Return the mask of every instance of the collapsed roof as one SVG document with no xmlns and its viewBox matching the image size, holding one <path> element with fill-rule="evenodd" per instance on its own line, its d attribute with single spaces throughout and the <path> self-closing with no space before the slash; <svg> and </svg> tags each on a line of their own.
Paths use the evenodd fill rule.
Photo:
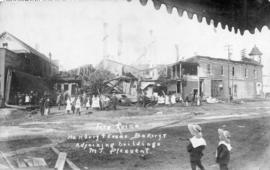
<svg viewBox="0 0 270 170">
<path fill-rule="evenodd" d="M 247 29 L 251 34 L 254 34 L 256 28 L 261 32 L 262 27 L 267 26 L 270 30 L 270 20 L 269 22 L 270 14 L 270 0 L 152 0 L 154 4 L 155 9 L 160 9 L 162 3 L 166 6 L 168 13 L 172 13 L 174 7 L 177 9 L 179 16 L 182 16 L 184 11 L 186 11 L 189 18 L 192 19 L 195 13 L 197 16 L 198 22 L 202 22 L 203 18 L 205 18 L 208 25 L 212 22 L 216 28 L 220 22 L 223 29 L 225 29 L 227 25 L 230 32 L 233 28 L 236 34 L 239 30 L 242 36 Z M 139 0 L 142 5 L 146 5 L 148 0 Z"/>
</svg>

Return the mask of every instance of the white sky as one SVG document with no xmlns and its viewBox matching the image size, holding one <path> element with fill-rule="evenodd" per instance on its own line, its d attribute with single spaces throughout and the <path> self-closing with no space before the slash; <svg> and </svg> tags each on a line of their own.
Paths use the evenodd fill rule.
<svg viewBox="0 0 270 170">
<path fill-rule="evenodd" d="M 153 34 L 155 42 L 150 49 L 148 55 L 147 63 L 160 64 L 173 63 L 176 59 L 174 44 L 179 44 L 180 56 L 187 58 L 197 54 L 220 58 L 227 58 L 227 52 L 224 46 L 231 43 L 233 50 L 233 59 L 240 60 L 240 50 L 246 48 L 248 54 L 255 43 L 263 53 L 264 74 L 270 74 L 270 50 L 269 46 L 270 38 L 270 31 L 265 26 L 260 34 L 258 30 L 254 36 L 247 32 L 242 36 L 226 30 L 222 30 L 220 23 L 215 31 L 213 26 L 208 26 L 203 18 L 203 23 L 198 23 L 196 15 L 192 20 L 188 19 L 185 12 L 183 17 L 179 17 L 175 9 L 172 14 L 168 14 L 163 4 L 160 10 L 155 10 L 151 1 L 145 6 L 140 5 L 139 0 L 134 0 L 130 3 L 125 0 L 90 0 L 92 1 L 58 2 L 28 2 L 4 3 L 0 4 L 0 32 L 7 31 L 34 47 L 38 44 L 40 51 L 47 55 L 50 51 L 55 59 L 60 60 L 61 65 L 66 69 L 72 68 L 86 64 L 96 64 L 102 59 L 103 53 L 103 23 L 108 22 L 108 52 L 114 59 L 127 64 L 132 64 L 142 55 L 144 47 L 152 40 L 148 31 L 153 30 Z M 121 22 L 122 28 L 122 36 L 123 44 L 121 57 L 117 57 L 118 41 L 118 26 Z"/>
</svg>

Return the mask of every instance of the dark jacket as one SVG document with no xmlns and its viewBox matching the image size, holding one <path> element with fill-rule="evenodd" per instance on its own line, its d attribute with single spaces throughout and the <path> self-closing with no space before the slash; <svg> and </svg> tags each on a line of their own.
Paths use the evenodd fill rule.
<svg viewBox="0 0 270 170">
<path fill-rule="evenodd" d="M 216 162 L 219 164 L 228 164 L 230 160 L 230 152 L 227 147 L 226 145 L 222 144 L 220 144 L 217 149 L 217 153 Z"/>
<path fill-rule="evenodd" d="M 200 160 L 203 155 L 203 151 L 205 148 L 205 146 L 203 145 L 199 146 L 195 148 L 194 149 L 191 143 L 190 141 L 187 147 L 187 150 L 190 154 L 190 161 L 195 161 Z"/>
<path fill-rule="evenodd" d="M 112 96 L 112 103 L 113 105 L 117 105 L 118 101 L 117 97 L 116 96 Z"/>
</svg>

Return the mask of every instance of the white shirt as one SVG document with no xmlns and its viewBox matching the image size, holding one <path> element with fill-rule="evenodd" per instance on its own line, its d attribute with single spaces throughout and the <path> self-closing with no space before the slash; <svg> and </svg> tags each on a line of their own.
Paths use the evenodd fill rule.
<svg viewBox="0 0 270 170">
<path fill-rule="evenodd" d="M 194 136 L 195 137 L 190 138 L 190 141 L 194 149 L 195 148 L 196 148 L 202 145 L 205 146 L 206 146 L 206 141 L 201 137 L 202 138 L 198 138 Z"/>
<path fill-rule="evenodd" d="M 224 141 L 220 141 L 218 145 L 218 146 L 222 144 L 224 144 L 230 152 L 232 150 L 232 148 L 231 144 L 228 143 Z"/>
</svg>

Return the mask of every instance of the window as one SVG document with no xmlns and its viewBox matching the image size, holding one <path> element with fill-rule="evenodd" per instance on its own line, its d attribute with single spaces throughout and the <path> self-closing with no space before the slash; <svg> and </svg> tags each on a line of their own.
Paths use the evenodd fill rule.
<svg viewBox="0 0 270 170">
<path fill-rule="evenodd" d="M 207 64 L 207 74 L 211 74 L 211 65 L 209 64 Z"/>
<path fill-rule="evenodd" d="M 254 78 L 257 79 L 257 72 L 254 68 Z"/>
<path fill-rule="evenodd" d="M 237 96 L 237 85 L 234 85 L 234 96 Z"/>
<path fill-rule="evenodd" d="M 8 43 L 2 43 L 3 48 L 8 48 Z"/>
<path fill-rule="evenodd" d="M 245 78 L 248 78 L 248 69 L 246 67 L 244 73 Z"/>
<path fill-rule="evenodd" d="M 68 89 L 68 84 L 64 84 L 64 91 L 67 91 Z"/>
<path fill-rule="evenodd" d="M 167 77 L 170 78 L 171 78 L 171 68 L 169 67 L 167 67 Z"/>
<path fill-rule="evenodd" d="M 235 69 L 236 68 L 232 67 L 232 76 L 236 75 L 235 74 Z"/>
<path fill-rule="evenodd" d="M 224 66 L 222 64 L 221 69 L 221 75 L 224 75 Z"/>
<path fill-rule="evenodd" d="M 177 64 L 176 68 L 177 67 L 177 69 L 176 69 L 177 71 L 177 77 L 180 77 L 180 64 Z"/>
<path fill-rule="evenodd" d="M 176 71 L 175 66 L 173 66 L 173 78 L 176 76 L 175 71 Z"/>
<path fill-rule="evenodd" d="M 57 90 L 60 91 L 61 91 L 61 84 L 57 84 Z"/>
</svg>

